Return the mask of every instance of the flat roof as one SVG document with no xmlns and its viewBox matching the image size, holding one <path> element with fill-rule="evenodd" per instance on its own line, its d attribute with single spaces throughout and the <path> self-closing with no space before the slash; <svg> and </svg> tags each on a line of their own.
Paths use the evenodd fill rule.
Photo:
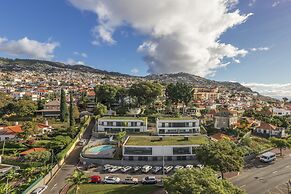
<svg viewBox="0 0 291 194">
<path fill-rule="evenodd" d="M 195 120 L 195 118 L 189 117 L 161 117 L 157 119 L 161 120 Z"/>
<path fill-rule="evenodd" d="M 161 141 L 159 136 L 130 136 L 127 142 L 126 141 L 126 145 L 133 146 L 155 146 L 174 145 L 196 145 L 207 144 L 209 141 L 208 137 L 207 137 L 203 135 L 198 135 L 200 136 L 188 136 L 188 141 L 187 139 L 186 141 L 184 136 L 163 136 Z"/>
<path fill-rule="evenodd" d="M 109 117 L 111 116 L 105 116 L 107 117 L 102 117 L 97 120 L 139 120 L 146 121 L 147 119 L 147 117 L 117 117 L 113 116 Z"/>
</svg>

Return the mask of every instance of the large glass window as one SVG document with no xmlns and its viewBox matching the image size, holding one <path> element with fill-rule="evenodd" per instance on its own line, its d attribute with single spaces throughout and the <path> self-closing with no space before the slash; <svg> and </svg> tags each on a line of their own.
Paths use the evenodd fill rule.
<svg viewBox="0 0 291 194">
<path fill-rule="evenodd" d="M 176 155 L 186 154 L 190 154 L 190 148 L 188 147 L 174 147 L 173 150 L 173 154 Z"/>
<path fill-rule="evenodd" d="M 140 147 L 125 147 L 124 154 L 133 155 L 152 155 L 152 148 Z"/>
</svg>

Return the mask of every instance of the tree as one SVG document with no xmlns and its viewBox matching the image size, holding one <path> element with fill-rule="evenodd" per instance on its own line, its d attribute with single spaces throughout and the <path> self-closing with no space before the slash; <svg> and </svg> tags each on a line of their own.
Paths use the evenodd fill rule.
<svg viewBox="0 0 291 194">
<path fill-rule="evenodd" d="M 64 90 L 62 88 L 61 93 L 60 108 L 61 113 L 60 114 L 60 118 L 61 122 L 65 122 L 67 119 L 68 113 L 66 99 L 66 95 Z"/>
<path fill-rule="evenodd" d="M 17 178 L 18 174 L 15 169 L 11 169 L 11 171 L 10 169 L 6 175 L 5 173 L 5 176 L 8 180 L 9 181 L 15 180 Z"/>
<path fill-rule="evenodd" d="M 162 86 L 158 83 L 146 81 L 141 81 L 143 82 L 136 83 L 131 86 L 128 92 L 129 92 L 129 96 L 136 98 L 136 105 L 139 107 L 145 105 L 151 105 L 157 98 L 159 96 L 162 94 Z"/>
<path fill-rule="evenodd" d="M 126 135 L 126 131 L 122 131 L 117 134 L 117 138 L 119 146 L 120 147 L 122 143 L 123 142 Z"/>
<path fill-rule="evenodd" d="M 93 113 L 96 115 L 103 115 L 107 113 L 107 108 L 104 104 L 100 103 L 97 103 L 95 107 L 94 108 Z"/>
<path fill-rule="evenodd" d="M 73 118 L 76 119 L 74 120 L 79 119 L 80 115 L 80 113 L 78 107 L 79 106 L 74 105 L 73 112 Z"/>
<path fill-rule="evenodd" d="M 38 99 L 37 104 L 37 110 L 40 110 L 44 109 L 45 101 L 46 100 Z"/>
<path fill-rule="evenodd" d="M 0 183 L 0 192 L 1 194 L 4 193 L 2 194 L 7 193 L 13 193 L 15 189 L 16 188 L 12 186 L 12 185 L 4 183 Z"/>
<path fill-rule="evenodd" d="M 49 161 L 51 156 L 51 153 L 48 151 L 42 151 L 40 152 L 33 152 L 25 156 L 25 160 L 32 162 L 38 162 L 45 163 Z"/>
<path fill-rule="evenodd" d="M 227 140 L 224 140 L 216 142 L 211 142 L 208 144 L 206 144 L 197 148 L 196 153 L 197 159 L 205 165 L 207 165 L 214 169 L 221 172 L 222 177 L 222 179 L 225 172 L 236 171 L 240 171 L 243 166 L 244 162 L 241 151 L 236 144 L 231 141 Z"/>
<path fill-rule="evenodd" d="M 195 193 L 200 194 L 207 194 L 211 193 L 216 194 L 244 194 L 245 192 L 228 181 L 223 179 L 218 179 L 215 171 L 207 167 L 202 169 L 197 168 L 189 169 L 182 169 L 175 172 L 173 176 L 167 177 L 164 180 L 164 186 L 166 190 L 169 194 L 191 194 Z"/>
<path fill-rule="evenodd" d="M 15 105 L 16 107 L 16 112 L 15 112 L 17 116 L 22 117 L 29 116 L 33 115 L 37 108 L 36 103 L 31 100 L 24 99 L 20 99 L 22 100 L 17 101 Z"/>
<path fill-rule="evenodd" d="M 74 110 L 74 104 L 73 99 L 72 92 L 70 92 L 70 99 L 69 114 L 69 123 L 70 127 L 73 127 L 75 125 Z"/>
<path fill-rule="evenodd" d="M 68 182 L 74 184 L 72 185 L 77 187 L 76 188 L 75 193 L 78 193 L 79 187 L 79 185 L 88 181 L 88 177 L 86 176 L 84 172 L 81 171 L 76 169 L 76 170 L 73 171 L 73 174 L 66 179 L 67 181 Z"/>
<path fill-rule="evenodd" d="M 285 104 L 288 100 L 288 98 L 287 97 L 283 97 L 282 99 Z"/>
<path fill-rule="evenodd" d="M 280 150 L 280 155 L 283 156 L 283 149 L 290 148 L 291 146 L 291 145 L 286 139 L 282 139 L 273 137 L 271 138 L 270 139 L 271 143 L 277 148 Z"/>
<path fill-rule="evenodd" d="M 111 106 L 115 101 L 116 103 L 116 95 L 118 90 L 117 87 L 110 85 L 106 84 L 94 88 L 95 94 L 96 103 L 97 102 L 99 102 L 107 106 L 107 107 L 111 107 Z"/>
<path fill-rule="evenodd" d="M 85 110 L 87 106 L 87 104 L 89 101 L 87 95 L 87 93 L 86 92 L 82 92 L 81 95 L 80 99 L 78 101 L 78 107 L 80 107 L 80 110 Z"/>
<path fill-rule="evenodd" d="M 36 134 L 38 132 L 37 129 L 36 124 L 34 122 L 28 121 L 26 123 L 25 121 L 22 127 L 23 131 L 21 134 L 20 134 L 22 138 L 26 139 L 32 135 Z"/>
</svg>

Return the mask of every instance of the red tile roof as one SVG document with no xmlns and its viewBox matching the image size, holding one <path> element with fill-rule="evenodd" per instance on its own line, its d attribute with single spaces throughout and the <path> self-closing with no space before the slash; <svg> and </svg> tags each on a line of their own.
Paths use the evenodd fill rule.
<svg viewBox="0 0 291 194">
<path fill-rule="evenodd" d="M 47 149 L 45 148 L 34 148 L 27 150 L 20 153 L 20 155 L 27 155 L 34 152 L 40 152 L 47 151 Z"/>
</svg>

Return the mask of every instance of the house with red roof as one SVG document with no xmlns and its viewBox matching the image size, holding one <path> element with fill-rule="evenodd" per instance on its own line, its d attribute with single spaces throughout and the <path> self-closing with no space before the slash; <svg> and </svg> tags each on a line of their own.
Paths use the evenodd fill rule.
<svg viewBox="0 0 291 194">
<path fill-rule="evenodd" d="M 21 125 L 17 125 L 13 126 L 1 126 L 0 129 L 0 141 L 3 141 L 17 139 L 18 135 L 23 132 L 22 127 Z"/>
<path fill-rule="evenodd" d="M 20 153 L 20 156 L 24 156 L 35 152 L 40 152 L 47 151 L 47 149 L 45 148 L 33 148 L 29 149 Z"/>
<path fill-rule="evenodd" d="M 261 122 L 259 126 L 256 128 L 254 130 L 256 134 L 262 135 L 270 137 L 284 137 L 286 136 L 285 129 L 285 128 L 275 126 L 271 124 L 263 122 Z"/>
</svg>

